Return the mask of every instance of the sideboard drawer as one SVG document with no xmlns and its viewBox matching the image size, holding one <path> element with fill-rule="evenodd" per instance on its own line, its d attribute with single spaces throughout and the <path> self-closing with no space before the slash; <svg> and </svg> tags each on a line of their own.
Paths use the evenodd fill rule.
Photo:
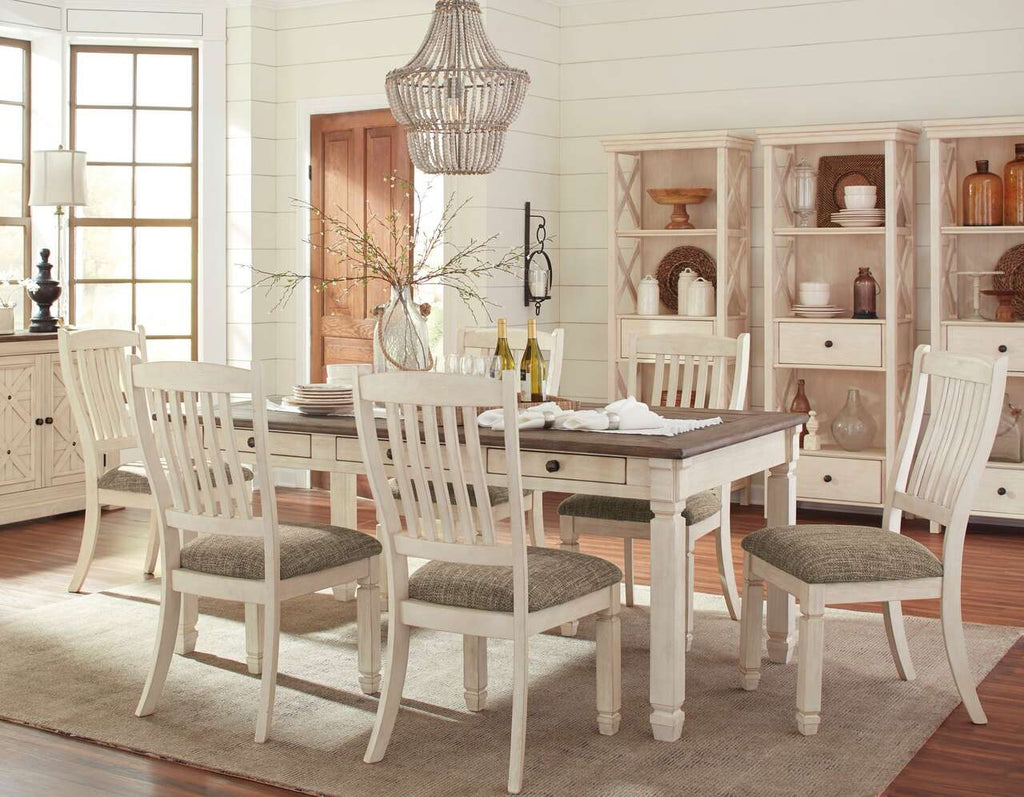
<svg viewBox="0 0 1024 797">
<path fill-rule="evenodd" d="M 269 447 L 271 456 L 283 456 L 309 459 L 312 455 L 311 435 L 302 433 L 269 432 Z M 251 431 L 235 429 L 234 435 L 237 449 L 244 453 L 253 449 L 253 445 L 249 445 L 254 439 Z"/>
<path fill-rule="evenodd" d="M 589 455 L 577 455 L 532 451 L 521 451 L 522 473 L 525 476 L 614 484 L 626 484 L 626 458 Z M 506 452 L 501 449 L 487 449 L 487 472 L 493 474 L 507 474 Z"/>
<path fill-rule="evenodd" d="M 1024 326 L 994 323 L 986 326 L 948 326 L 946 330 L 946 347 L 950 352 L 970 354 L 978 354 L 991 357 L 1008 356 L 1010 371 L 1024 371 Z"/>
<path fill-rule="evenodd" d="M 777 332 L 777 355 L 779 365 L 811 365 L 828 366 L 881 367 L 883 363 L 882 326 L 874 323 L 854 324 L 832 324 L 800 323 L 779 321 Z"/>
<path fill-rule="evenodd" d="M 1003 514 L 1017 514 L 1024 513 L 1024 471 L 1014 468 L 990 467 L 983 472 L 972 508 L 979 513 L 989 512 Z"/>
<path fill-rule="evenodd" d="M 628 359 L 629 353 L 629 337 L 634 336 L 669 334 L 696 334 L 711 335 L 715 334 L 715 322 L 711 320 L 700 320 L 677 316 L 667 316 L 633 317 L 619 318 L 619 357 Z"/>
<path fill-rule="evenodd" d="M 822 500 L 869 504 L 881 504 L 883 488 L 883 464 L 880 460 L 858 459 L 824 456 L 801 456 L 797 462 L 797 490 L 798 498 L 810 500 Z"/>
</svg>

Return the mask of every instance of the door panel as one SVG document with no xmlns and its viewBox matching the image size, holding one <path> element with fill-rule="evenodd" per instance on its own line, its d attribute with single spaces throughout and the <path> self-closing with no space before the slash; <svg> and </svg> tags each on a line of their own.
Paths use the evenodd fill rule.
<svg viewBox="0 0 1024 797">
<path fill-rule="evenodd" d="M 311 118 L 312 189 L 311 198 L 314 206 L 337 218 L 349 216 L 361 227 L 379 236 L 387 231 L 386 217 L 392 212 L 409 213 L 413 203 L 406 198 L 407 187 L 392 184 L 392 175 L 411 183 L 413 175 L 404 129 L 396 124 L 388 109 L 344 114 L 316 115 Z M 325 380 L 327 364 L 372 361 L 373 308 L 388 298 L 388 287 L 375 280 L 365 284 L 333 285 L 323 291 L 311 290 L 311 378 L 315 381 Z M 363 268 L 351 258 L 358 258 L 360 252 L 348 252 L 339 257 L 314 244 L 322 239 L 328 247 L 339 242 L 337 235 L 312 214 L 310 227 L 312 237 L 311 270 L 314 280 L 363 275 Z"/>
<path fill-rule="evenodd" d="M 37 384 L 38 374 L 34 355 L 0 357 L 0 495 L 43 486 L 38 428 L 34 422 L 38 415 L 39 393 L 42 387 Z"/>
<path fill-rule="evenodd" d="M 71 409 L 63 379 L 63 375 L 58 356 L 49 354 L 47 363 L 51 380 L 49 394 L 52 405 L 47 411 L 47 417 L 52 418 L 52 423 L 46 426 L 47 444 L 47 453 L 50 464 L 50 485 L 62 485 L 84 481 L 85 468 L 81 449 L 78 442 L 78 431 Z"/>
</svg>

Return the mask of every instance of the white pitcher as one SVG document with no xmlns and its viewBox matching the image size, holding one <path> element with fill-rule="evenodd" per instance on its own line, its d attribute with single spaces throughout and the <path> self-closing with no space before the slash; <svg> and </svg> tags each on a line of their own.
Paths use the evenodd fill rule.
<svg viewBox="0 0 1024 797">
<path fill-rule="evenodd" d="M 699 277 L 694 271 L 689 268 L 685 268 L 680 271 L 677 280 L 677 315 L 682 316 L 687 315 L 687 300 L 690 284 Z"/>
<path fill-rule="evenodd" d="M 712 283 L 702 277 L 698 277 L 690 283 L 687 293 L 686 316 L 711 316 L 715 314 L 715 289 Z"/>
<path fill-rule="evenodd" d="M 637 301 L 637 315 L 658 315 L 660 310 L 660 291 L 658 282 L 654 276 L 648 275 L 642 279 L 638 288 Z"/>
</svg>

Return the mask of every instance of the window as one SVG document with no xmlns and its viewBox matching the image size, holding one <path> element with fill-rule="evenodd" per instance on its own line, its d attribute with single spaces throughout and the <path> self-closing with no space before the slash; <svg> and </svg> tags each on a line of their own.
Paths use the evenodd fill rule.
<svg viewBox="0 0 1024 797">
<path fill-rule="evenodd" d="M 30 114 L 29 61 L 30 46 L 28 42 L 4 38 L 0 38 L 0 279 L 19 279 L 29 274 L 30 260 L 30 223 L 28 201 L 29 124 Z M 19 308 L 14 317 L 27 321 L 27 305 L 23 291 L 17 291 Z"/>
<path fill-rule="evenodd" d="M 197 357 L 198 149 L 198 50 L 192 49 L 73 46 L 71 52 L 71 147 L 87 153 L 89 205 L 73 209 L 71 221 L 71 320 L 79 326 L 130 328 L 141 323 L 146 329 L 150 359 L 188 359 Z"/>
</svg>

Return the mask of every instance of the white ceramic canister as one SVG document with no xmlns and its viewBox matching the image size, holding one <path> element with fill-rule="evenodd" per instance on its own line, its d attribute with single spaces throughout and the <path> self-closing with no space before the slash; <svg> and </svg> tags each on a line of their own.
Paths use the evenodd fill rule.
<svg viewBox="0 0 1024 797">
<path fill-rule="evenodd" d="M 715 289 L 711 282 L 701 277 L 698 277 L 690 283 L 687 294 L 686 316 L 710 316 L 715 314 Z"/>
<path fill-rule="evenodd" d="M 694 271 L 689 268 L 683 268 L 680 272 L 677 279 L 677 314 L 681 316 L 687 315 L 687 300 L 690 284 L 699 277 Z"/>
<path fill-rule="evenodd" d="M 653 275 L 648 275 L 642 279 L 638 288 L 637 309 L 637 315 L 658 315 L 660 308 L 660 291 L 657 279 Z"/>
</svg>

